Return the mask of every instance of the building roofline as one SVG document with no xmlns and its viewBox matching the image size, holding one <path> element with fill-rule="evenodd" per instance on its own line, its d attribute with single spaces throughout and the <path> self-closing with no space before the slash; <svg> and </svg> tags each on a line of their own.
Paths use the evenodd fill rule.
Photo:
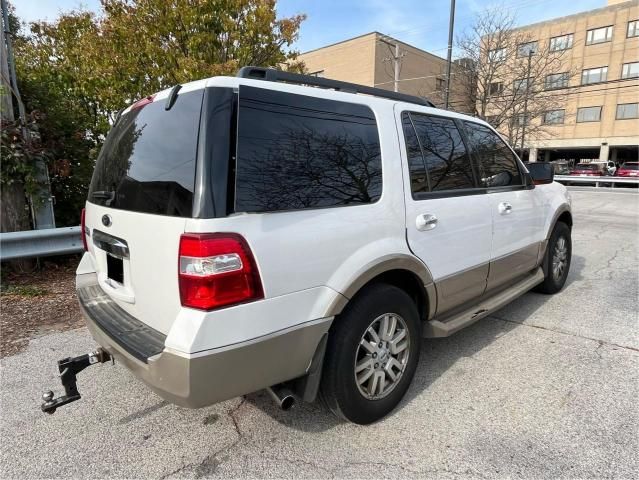
<svg viewBox="0 0 639 480">
<path fill-rule="evenodd" d="M 591 10 L 581 12 L 561 17 L 558 17 L 529 24 L 516 27 L 512 29 L 513 31 L 539 27 L 546 24 L 560 23 L 566 21 L 607 11 L 617 10 L 627 8 L 633 6 L 634 2 L 633 0 L 628 0 L 625 2 L 606 6 Z"/>
<path fill-rule="evenodd" d="M 346 39 L 326 45 L 300 53 L 299 55 L 303 55 L 317 51 L 335 46 L 358 39 L 375 34 L 379 35 L 383 35 L 375 30 L 370 32 L 366 33 L 350 38 Z"/>
<path fill-rule="evenodd" d="M 381 37 L 391 39 L 396 42 L 419 51 L 430 56 L 435 58 L 439 60 L 445 60 L 444 58 L 427 51 L 408 43 L 386 34 L 380 32 L 375 30 L 367 33 L 363 34 L 327 45 L 303 52 L 302 52 L 297 56 L 302 56 L 310 53 L 329 48 L 348 42 L 369 36 L 374 35 L 377 37 Z"/>
</svg>

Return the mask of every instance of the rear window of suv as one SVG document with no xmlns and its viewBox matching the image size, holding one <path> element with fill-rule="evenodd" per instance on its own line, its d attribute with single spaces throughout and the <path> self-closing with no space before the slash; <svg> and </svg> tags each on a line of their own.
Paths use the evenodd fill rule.
<svg viewBox="0 0 639 480">
<path fill-rule="evenodd" d="M 293 210 L 367 204 L 379 200 L 382 190 L 382 171 L 378 130 L 373 112 L 366 106 L 245 86 L 241 86 L 239 98 L 238 144 L 236 165 L 235 212 L 259 212 Z"/>
<path fill-rule="evenodd" d="M 109 133 L 98 158 L 89 191 L 89 201 L 95 204 L 120 209 L 146 213 L 186 217 L 192 217 L 198 133 L 203 94 L 203 90 L 181 93 L 170 110 L 165 110 L 165 100 L 148 103 L 141 102 L 119 118 Z"/>
</svg>

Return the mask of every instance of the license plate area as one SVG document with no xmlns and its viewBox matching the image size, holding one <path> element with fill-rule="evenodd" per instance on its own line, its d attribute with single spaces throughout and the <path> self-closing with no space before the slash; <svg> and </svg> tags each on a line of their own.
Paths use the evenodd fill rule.
<svg viewBox="0 0 639 480">
<path fill-rule="evenodd" d="M 124 264 L 123 259 L 107 253 L 106 255 L 107 267 L 107 277 L 112 280 L 120 284 L 124 284 Z"/>
</svg>

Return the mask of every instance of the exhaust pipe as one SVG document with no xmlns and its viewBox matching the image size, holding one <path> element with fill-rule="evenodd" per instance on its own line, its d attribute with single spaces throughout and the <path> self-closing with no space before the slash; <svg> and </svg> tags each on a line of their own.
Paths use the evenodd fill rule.
<svg viewBox="0 0 639 480">
<path fill-rule="evenodd" d="M 287 411 L 291 409 L 295 404 L 296 400 L 292 392 L 287 388 L 280 384 L 265 388 L 266 389 L 274 401 L 283 411 Z"/>
</svg>

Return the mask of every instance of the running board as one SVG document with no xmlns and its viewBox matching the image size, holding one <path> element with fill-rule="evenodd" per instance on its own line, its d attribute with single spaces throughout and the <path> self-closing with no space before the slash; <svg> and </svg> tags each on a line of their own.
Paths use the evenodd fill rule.
<svg viewBox="0 0 639 480">
<path fill-rule="evenodd" d="M 434 319 L 424 324 L 423 333 L 423 337 L 430 338 L 446 337 L 470 325 L 497 310 L 528 291 L 540 283 L 544 280 L 544 273 L 540 267 L 533 274 L 529 275 L 507 289 L 500 292 L 461 312 L 440 320 Z"/>
</svg>

